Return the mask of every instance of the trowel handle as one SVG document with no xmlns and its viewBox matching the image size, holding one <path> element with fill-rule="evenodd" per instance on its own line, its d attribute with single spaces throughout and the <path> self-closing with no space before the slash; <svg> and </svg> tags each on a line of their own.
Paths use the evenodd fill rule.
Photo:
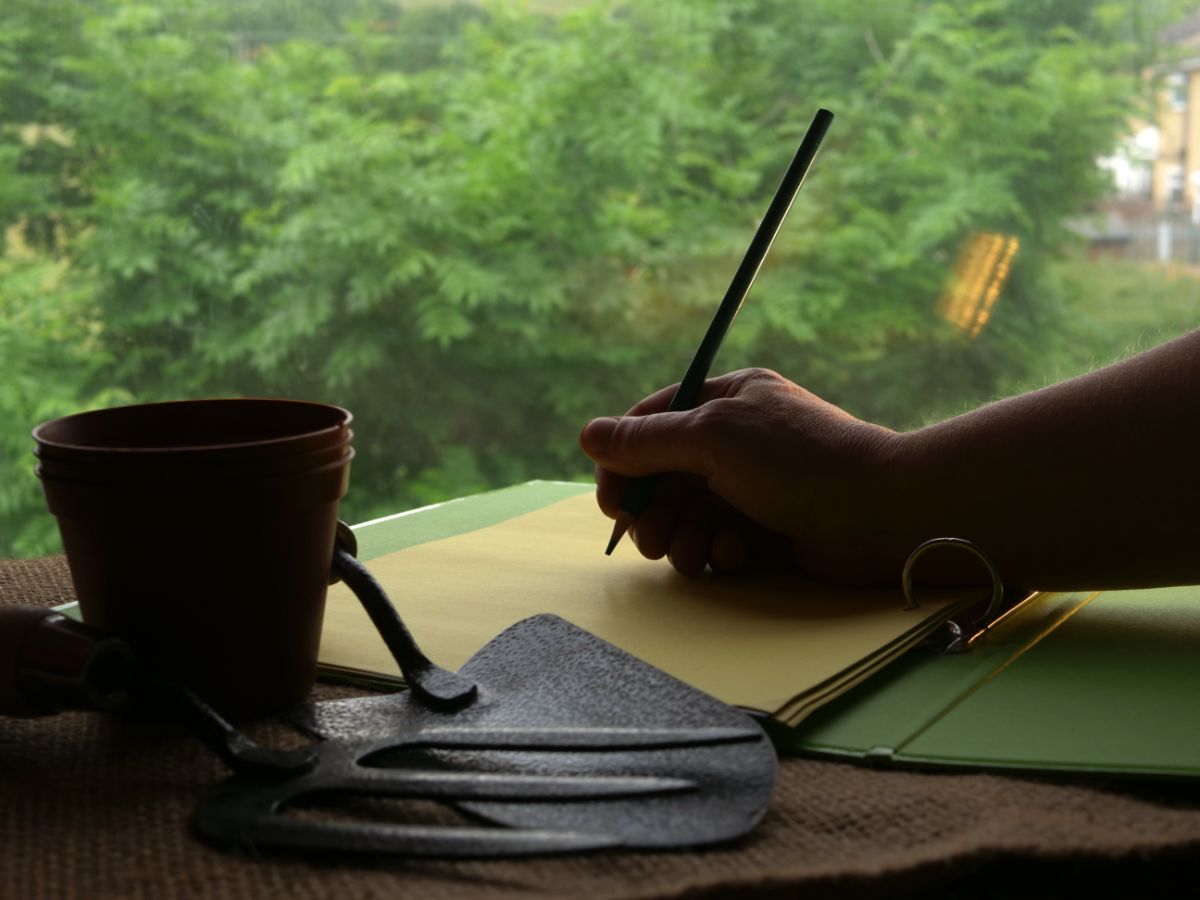
<svg viewBox="0 0 1200 900">
<path fill-rule="evenodd" d="M 27 606 L 0 606 L 0 715 L 19 716 L 45 715 L 69 709 L 114 710 L 126 702 L 134 671 L 133 656 L 125 643 L 95 628 L 75 621 L 54 610 Z"/>
</svg>

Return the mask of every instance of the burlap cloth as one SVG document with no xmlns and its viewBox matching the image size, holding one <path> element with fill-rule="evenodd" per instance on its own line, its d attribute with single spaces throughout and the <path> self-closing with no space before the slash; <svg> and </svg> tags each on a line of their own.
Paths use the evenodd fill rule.
<svg viewBox="0 0 1200 900">
<path fill-rule="evenodd" d="M 89 714 L 65 714 L 38 720 L 0 719 L 0 898 L 355 897 L 567 896 L 582 898 L 741 896 L 1021 896 L 1195 894 L 1200 870 L 1200 789 L 1189 786 L 1046 781 L 982 774 L 948 775 L 877 771 L 848 765 L 787 758 L 767 818 L 751 836 L 735 846 L 702 852 L 633 853 L 501 862 L 400 862 L 376 864 L 262 860 L 219 852 L 195 841 L 186 822 L 195 799 L 225 775 L 221 765 L 193 739 L 164 727 Z M 0 562 L 0 603 L 56 604 L 73 598 L 63 559 Z M 346 689 L 320 687 L 319 698 L 347 693 Z"/>
</svg>

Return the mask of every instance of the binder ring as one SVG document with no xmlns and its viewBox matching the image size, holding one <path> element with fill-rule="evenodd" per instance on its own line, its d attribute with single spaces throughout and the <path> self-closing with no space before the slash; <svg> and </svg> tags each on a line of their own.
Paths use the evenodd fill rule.
<svg viewBox="0 0 1200 900">
<path fill-rule="evenodd" d="M 1004 587 L 997 568 L 989 556 L 970 540 L 952 537 L 940 537 L 928 540 L 919 545 L 909 556 L 902 570 L 902 589 L 906 604 L 906 609 L 915 609 L 920 607 L 912 591 L 912 571 L 915 564 L 928 550 L 937 547 L 955 547 L 968 551 L 982 562 L 986 568 L 991 580 L 992 594 L 987 608 L 978 621 L 985 631 L 998 614 L 1003 604 Z"/>
</svg>

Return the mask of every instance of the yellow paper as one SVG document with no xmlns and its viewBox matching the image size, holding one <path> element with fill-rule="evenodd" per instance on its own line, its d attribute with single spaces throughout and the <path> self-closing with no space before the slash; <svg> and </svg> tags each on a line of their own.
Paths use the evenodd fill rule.
<svg viewBox="0 0 1200 900">
<path fill-rule="evenodd" d="M 960 595 L 939 594 L 923 600 L 921 610 L 905 610 L 899 591 L 869 591 L 835 588 L 785 574 L 681 577 L 664 561 L 648 562 L 625 540 L 609 558 L 602 551 L 611 526 L 590 495 L 581 495 L 480 530 L 404 549 L 367 563 L 427 655 L 441 666 L 456 669 L 487 642 L 516 621 L 541 613 L 556 614 L 727 703 L 773 713 L 800 706 L 805 695 L 833 695 L 865 677 L 905 647 L 912 645 L 965 599 Z M 398 675 L 397 667 L 355 597 L 341 583 L 329 589 L 320 654 L 322 665 Z"/>
</svg>

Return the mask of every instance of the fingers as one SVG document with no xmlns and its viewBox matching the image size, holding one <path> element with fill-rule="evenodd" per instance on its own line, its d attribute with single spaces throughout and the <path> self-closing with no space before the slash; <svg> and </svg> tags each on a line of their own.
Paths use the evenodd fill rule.
<svg viewBox="0 0 1200 900">
<path fill-rule="evenodd" d="M 631 536 L 642 555 L 651 560 L 658 560 L 669 553 L 679 521 L 678 504 L 660 500 L 649 505 L 641 514 L 631 528 Z"/>
<path fill-rule="evenodd" d="M 673 536 L 668 556 L 671 565 L 682 574 L 695 577 L 701 574 L 707 566 L 709 561 L 710 538 L 707 532 L 699 523 L 686 519 Z"/>
<path fill-rule="evenodd" d="M 680 523 L 671 536 L 668 557 L 671 564 L 683 575 L 696 576 L 711 567 L 715 572 L 732 574 L 748 569 L 756 561 L 766 562 L 777 558 L 778 542 L 739 515 L 734 514 L 717 519 L 705 521 L 704 517 L 680 518 Z"/>
<path fill-rule="evenodd" d="M 641 400 L 628 410 L 627 415 L 637 416 L 665 412 L 679 387 L 679 383 L 661 389 Z"/>
<path fill-rule="evenodd" d="M 731 396 L 736 393 L 747 383 L 767 375 L 774 375 L 763 370 L 744 369 L 706 380 L 695 405 L 697 406 L 715 399 Z M 626 415 L 633 416 L 643 416 L 667 411 L 680 384 L 676 383 L 651 394 L 631 407 Z"/>
<path fill-rule="evenodd" d="M 582 429 L 579 440 L 582 450 L 603 468 L 627 476 L 639 476 L 663 472 L 688 472 L 707 477 L 712 472 L 711 453 L 694 411 L 669 413 L 665 412 L 652 415 L 594 419 Z"/>
<path fill-rule="evenodd" d="M 786 381 L 769 370 L 745 369 L 708 380 L 702 389 L 695 408 L 673 412 L 667 411 L 679 385 L 674 385 L 656 392 L 633 406 L 625 417 L 599 417 L 586 424 L 579 435 L 580 448 L 603 468 L 625 476 L 639 476 L 658 472 L 681 471 L 709 477 L 715 468 L 716 445 L 736 422 L 726 411 L 715 415 L 716 401 L 727 401 L 743 393 L 750 394 L 764 386 L 776 386 Z"/>
<path fill-rule="evenodd" d="M 579 441 L 584 452 L 603 467 L 622 475 L 633 476 L 669 471 L 683 471 L 708 477 L 713 473 L 716 445 L 738 423 L 727 411 L 739 394 L 751 395 L 765 386 L 771 388 L 787 382 L 775 373 L 761 369 L 745 369 L 707 380 L 693 409 L 667 411 L 678 386 L 662 389 L 634 405 L 625 417 L 604 417 L 591 420 L 581 431 Z M 716 413 L 716 405 L 722 405 L 722 412 Z"/>
<path fill-rule="evenodd" d="M 626 477 L 597 466 L 595 471 L 596 491 L 597 502 L 604 514 L 610 518 L 615 519 L 629 481 Z"/>
<path fill-rule="evenodd" d="M 653 560 L 666 555 L 681 573 L 697 574 L 709 566 L 721 571 L 736 571 L 746 567 L 758 555 L 756 525 L 709 489 L 710 484 L 728 498 L 728 483 L 737 484 L 745 469 L 748 441 L 761 431 L 760 416 L 747 415 L 761 407 L 771 409 L 772 392 L 793 384 L 768 370 L 746 369 L 706 381 L 695 409 L 668 411 L 678 386 L 661 389 L 633 406 L 626 416 L 595 418 L 580 431 L 580 446 L 596 463 L 597 501 L 606 515 L 615 519 L 631 479 L 653 474 L 663 475 L 653 501 L 643 510 L 630 533 L 642 554 Z M 721 484 L 709 480 L 723 470 L 725 476 Z"/>
<path fill-rule="evenodd" d="M 747 535 L 733 528 L 723 527 L 715 533 L 711 541 L 710 563 L 716 571 L 734 573 L 742 571 L 748 567 L 751 561 L 750 550 L 747 544 Z"/>
<path fill-rule="evenodd" d="M 635 543 L 642 554 L 649 559 L 659 559 L 672 553 L 678 531 L 689 522 L 708 523 L 726 510 L 718 505 L 718 501 L 706 488 L 702 479 L 685 475 L 671 475 L 660 478 L 652 500 L 638 517 L 633 527 Z"/>
<path fill-rule="evenodd" d="M 656 560 L 666 556 L 672 566 L 685 575 L 700 575 L 708 566 L 719 572 L 739 572 L 749 567 L 753 562 L 775 557 L 777 544 L 773 534 L 765 531 L 705 488 L 701 479 L 689 476 L 668 476 L 662 480 L 653 500 L 637 519 L 628 534 L 640 553 L 648 559 Z"/>
</svg>

